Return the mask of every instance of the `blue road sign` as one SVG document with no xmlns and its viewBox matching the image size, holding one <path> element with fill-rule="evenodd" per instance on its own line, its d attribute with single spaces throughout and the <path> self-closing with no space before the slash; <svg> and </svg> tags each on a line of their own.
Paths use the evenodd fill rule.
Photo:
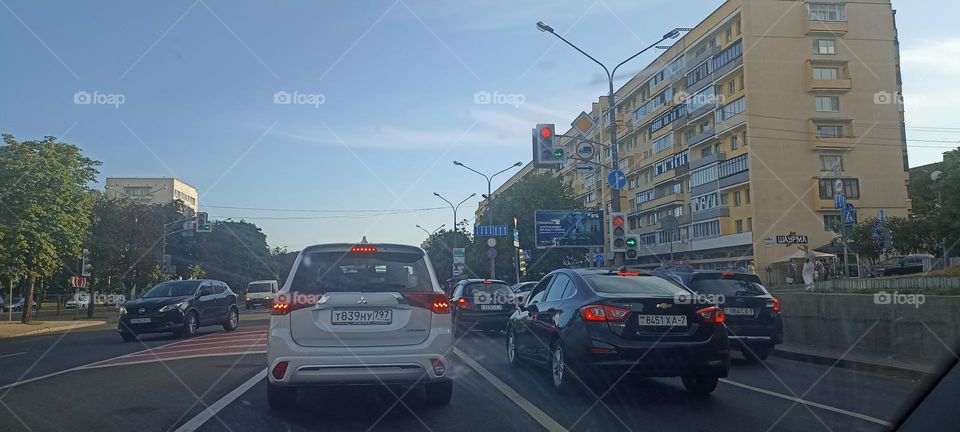
<svg viewBox="0 0 960 432">
<path fill-rule="evenodd" d="M 835 204 L 835 209 L 845 209 L 846 205 L 845 195 L 843 194 L 835 194 L 834 198 Z"/>
<path fill-rule="evenodd" d="M 528 250 L 524 250 L 524 260 L 528 262 L 532 261 L 532 251 Z"/>
<path fill-rule="evenodd" d="M 854 205 L 850 203 L 846 203 L 846 206 L 843 212 L 843 221 L 845 226 L 849 226 L 857 224 L 857 214 Z"/>
<path fill-rule="evenodd" d="M 611 188 L 615 190 L 621 190 L 627 184 L 627 179 L 625 175 L 622 171 L 618 170 L 611 170 L 608 175 L 608 182 Z"/>
<path fill-rule="evenodd" d="M 509 231 L 507 225 L 493 225 L 489 226 L 474 226 L 474 236 L 507 236 Z"/>
<path fill-rule="evenodd" d="M 495 258 L 497 255 L 497 249 L 495 248 L 489 248 L 486 254 L 488 258 Z"/>
<path fill-rule="evenodd" d="M 595 263 L 599 264 L 603 264 L 604 260 L 604 255 L 602 254 L 596 254 L 594 258 Z"/>
</svg>

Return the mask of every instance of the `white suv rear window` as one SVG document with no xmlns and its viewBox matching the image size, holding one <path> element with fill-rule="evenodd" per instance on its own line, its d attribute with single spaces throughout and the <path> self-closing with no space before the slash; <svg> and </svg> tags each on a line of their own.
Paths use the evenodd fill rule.
<svg viewBox="0 0 960 432">
<path fill-rule="evenodd" d="M 304 255 L 297 269 L 291 287 L 291 291 L 310 294 L 322 294 L 328 292 L 393 292 L 432 291 L 433 287 L 422 253 L 392 252 L 315 252 Z"/>
</svg>

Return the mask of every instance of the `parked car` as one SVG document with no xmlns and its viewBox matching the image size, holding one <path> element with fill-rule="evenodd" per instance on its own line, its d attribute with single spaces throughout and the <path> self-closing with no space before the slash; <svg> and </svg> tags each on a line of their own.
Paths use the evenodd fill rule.
<svg viewBox="0 0 960 432">
<path fill-rule="evenodd" d="M 245 309 L 251 309 L 260 306 L 268 306 L 272 305 L 273 299 L 278 289 L 278 284 L 276 280 L 259 280 L 248 283 L 245 298 Z"/>
<path fill-rule="evenodd" d="M 305 248 L 295 261 L 291 275 L 275 298 L 272 309 L 267 347 L 268 380 L 267 397 L 269 405 L 277 410 L 295 407 L 299 388 L 340 384 L 381 386 L 385 383 L 424 386 L 427 402 L 438 406 L 449 403 L 454 389 L 450 369 L 453 344 L 449 303 L 437 280 L 428 257 L 420 247 L 393 244 L 321 244 Z"/>
<path fill-rule="evenodd" d="M 716 306 L 675 301 L 680 296 L 691 296 L 692 292 L 675 281 L 645 272 L 625 272 L 585 269 L 560 269 L 550 273 L 536 285 L 526 303 L 513 314 L 508 323 L 506 342 L 508 363 L 512 365 L 526 361 L 548 366 L 554 388 L 561 393 L 569 391 L 579 381 L 590 382 L 602 375 L 630 372 L 645 376 L 671 377 L 680 376 L 687 391 L 699 395 L 707 395 L 716 388 L 719 378 L 727 376 L 729 368 L 729 347 L 722 309 Z"/>
<path fill-rule="evenodd" d="M 518 305 L 523 304 L 525 299 L 529 293 L 538 282 L 536 281 L 532 281 L 530 282 L 523 282 L 515 284 L 511 288 L 513 291 L 515 296 L 515 300 Z"/>
<path fill-rule="evenodd" d="M 724 309 L 725 321 L 731 346 L 740 350 L 748 360 L 757 361 L 765 360 L 777 344 L 782 344 L 784 339 L 783 320 L 780 310 L 780 302 L 770 294 L 757 275 L 742 271 L 671 271 L 657 273 L 672 277 L 699 295 L 701 300 L 715 302 Z"/>
<path fill-rule="evenodd" d="M 17 298 L 8 306 L 4 304 L 3 307 L 3 311 L 8 312 L 12 309 L 12 311 L 18 312 L 23 310 L 25 303 L 25 298 L 21 297 Z M 33 310 L 36 310 L 37 306 L 37 302 L 33 300 L 32 305 Z"/>
<path fill-rule="evenodd" d="M 82 292 L 73 295 L 70 299 L 65 302 L 64 307 L 66 309 L 73 309 L 78 307 L 81 309 L 85 309 L 89 307 L 90 301 L 90 297 L 88 293 L 84 292 Z"/>
<path fill-rule="evenodd" d="M 911 255 L 893 257 L 889 258 L 874 266 L 870 267 L 868 277 L 876 277 L 902 275 L 920 273 L 924 271 L 924 260 L 932 260 L 936 258 L 932 255 L 928 254 L 909 254 Z"/>
<path fill-rule="evenodd" d="M 482 330 L 503 331 L 506 327 L 507 321 L 512 314 L 516 307 L 513 291 L 506 282 L 498 280 L 474 279 L 466 279 L 457 284 L 450 299 L 451 315 L 455 337 L 459 337 L 471 329 Z"/>
<path fill-rule="evenodd" d="M 166 281 L 158 284 L 145 293 L 143 297 L 125 302 L 119 311 L 118 332 L 125 341 L 134 341 L 139 334 L 149 333 L 172 332 L 184 336 L 193 336 L 201 326 L 222 325 L 225 331 L 232 331 L 237 328 L 239 319 L 236 294 L 223 281 L 202 279 L 198 280 Z"/>
</svg>

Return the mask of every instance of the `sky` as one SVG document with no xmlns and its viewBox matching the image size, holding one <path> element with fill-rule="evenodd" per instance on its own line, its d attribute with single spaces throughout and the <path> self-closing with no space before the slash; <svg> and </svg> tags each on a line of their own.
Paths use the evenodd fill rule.
<svg viewBox="0 0 960 432">
<path fill-rule="evenodd" d="M 452 211 L 434 192 L 456 203 L 474 193 L 460 208 L 457 217 L 471 219 L 487 183 L 482 177 L 452 164 L 455 159 L 488 174 L 531 159 L 529 131 L 536 122 L 566 125 L 607 90 L 599 67 L 534 26 L 541 19 L 602 61 L 617 64 L 674 27 L 692 27 L 723 2 L 716 0 L 684 0 L 685 19 L 678 20 L 675 0 L 525 1 L 293 1 L 261 2 L 210 0 L 143 2 L 0 0 L 0 45 L 5 65 L 0 70 L 0 130 L 24 141 L 50 135 L 81 147 L 86 155 L 103 162 L 98 188 L 106 177 L 178 177 L 199 189 L 201 207 L 215 219 L 243 219 L 256 223 L 267 234 L 269 245 L 297 250 L 308 244 L 342 241 L 420 243 L 426 235 L 416 225 L 431 229 L 453 223 Z M 951 0 L 893 1 L 899 28 L 907 124 L 911 166 L 939 161 L 944 150 L 913 139 L 960 141 L 960 132 L 929 132 L 926 127 L 956 127 L 960 86 L 960 34 L 955 25 L 960 6 Z M 658 55 L 649 51 L 624 68 L 620 84 Z M 494 177 L 494 189 L 513 172 Z"/>
</svg>

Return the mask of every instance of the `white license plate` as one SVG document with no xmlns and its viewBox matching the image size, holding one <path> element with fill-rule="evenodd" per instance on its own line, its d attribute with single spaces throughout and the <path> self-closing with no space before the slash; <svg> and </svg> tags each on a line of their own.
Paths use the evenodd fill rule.
<svg viewBox="0 0 960 432">
<path fill-rule="evenodd" d="M 484 311 L 499 311 L 503 309 L 502 305 L 479 305 L 479 310 Z"/>
<path fill-rule="evenodd" d="M 388 309 L 362 310 L 350 310 L 340 309 L 332 311 L 331 323 L 335 325 L 388 325 L 392 323 L 392 310 Z"/>
<path fill-rule="evenodd" d="M 641 326 L 674 326 L 678 327 L 687 325 L 687 317 L 684 315 L 638 315 L 638 324 Z"/>
<path fill-rule="evenodd" d="M 732 316 L 754 316 L 754 308 L 746 308 L 728 307 L 723 309 L 725 314 Z"/>
<path fill-rule="evenodd" d="M 135 318 L 130 320 L 131 325 L 132 324 L 149 323 L 151 322 L 151 318 Z"/>
</svg>

